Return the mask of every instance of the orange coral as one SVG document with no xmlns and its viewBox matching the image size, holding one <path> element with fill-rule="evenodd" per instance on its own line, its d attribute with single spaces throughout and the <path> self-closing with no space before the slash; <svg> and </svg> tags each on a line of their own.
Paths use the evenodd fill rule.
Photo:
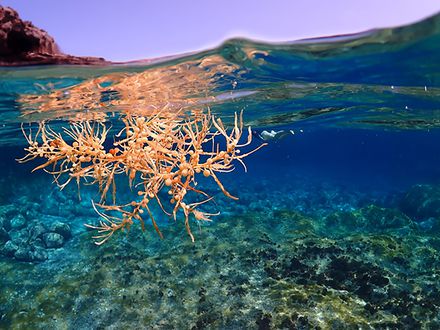
<svg viewBox="0 0 440 330">
<path fill-rule="evenodd" d="M 26 156 L 18 161 L 25 162 L 41 157 L 47 161 L 33 170 L 43 169 L 54 176 L 56 182 L 61 189 L 74 179 L 79 187 L 81 179 L 90 184 L 98 184 L 101 197 L 100 203 L 92 206 L 101 217 L 100 225 L 85 225 L 98 231 L 96 244 L 100 245 L 106 241 L 118 230 L 129 229 L 135 220 L 139 221 L 144 230 L 144 211 L 148 215 L 157 233 L 163 237 L 150 208 L 151 202 L 155 201 L 166 214 L 176 219 L 179 209 L 184 213 L 186 229 L 193 242 L 194 238 L 190 226 L 190 215 L 197 221 L 210 221 L 210 217 L 219 214 L 201 212 L 197 207 L 209 201 L 213 198 L 200 189 L 196 189 L 198 176 L 211 177 L 226 196 L 235 199 L 226 189 L 218 178 L 217 173 L 233 171 L 235 161 L 240 162 L 246 170 L 243 159 L 266 144 L 263 144 L 247 152 L 242 152 L 241 148 L 249 146 L 252 141 L 251 129 L 249 127 L 247 141 L 241 142 L 244 129 L 242 115 L 235 114 L 234 125 L 229 134 L 220 118 L 216 118 L 210 113 L 194 112 L 192 118 L 184 119 L 168 112 L 160 112 L 148 117 L 129 115 L 123 117 L 124 128 L 115 135 L 113 149 L 105 150 L 104 143 L 107 139 L 108 130 L 104 123 L 84 121 L 71 124 L 70 128 L 63 128 L 64 134 L 56 132 L 42 122 L 34 135 L 24 133 L 29 144 Z M 137 191 L 138 198 L 127 204 L 120 205 L 116 203 L 116 188 L 115 177 L 121 174 L 128 175 L 128 184 Z M 204 197 L 201 202 L 188 203 L 187 192 L 193 192 Z M 166 203 L 159 197 L 159 193 L 167 188 L 170 198 Z M 113 204 L 105 204 L 109 193 L 113 198 Z M 219 138 L 224 140 L 225 148 L 220 148 Z M 63 135 L 70 137 L 74 142 L 68 143 Z M 118 217 L 108 214 L 117 212 L 122 216 Z"/>
</svg>

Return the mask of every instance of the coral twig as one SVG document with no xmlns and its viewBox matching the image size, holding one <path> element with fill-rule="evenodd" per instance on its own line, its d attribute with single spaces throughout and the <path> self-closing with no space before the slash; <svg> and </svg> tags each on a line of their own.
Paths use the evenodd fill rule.
<svg viewBox="0 0 440 330">
<path fill-rule="evenodd" d="M 176 113 L 158 111 L 149 117 L 128 115 L 122 118 L 124 126 L 114 137 L 113 148 L 106 150 L 105 143 L 110 129 L 104 123 L 88 121 L 74 122 L 60 132 L 56 132 L 42 121 L 34 135 L 30 129 L 29 135 L 22 129 L 29 146 L 25 148 L 26 155 L 17 161 L 23 163 L 39 158 L 44 159 L 44 163 L 35 167 L 33 171 L 43 169 L 54 176 L 54 182 L 62 189 L 74 179 L 79 187 L 82 181 L 88 184 L 97 184 L 100 192 L 100 204 L 91 203 L 101 219 L 99 225 L 85 225 L 98 231 L 96 244 L 100 245 L 106 242 L 117 230 L 128 230 L 136 219 L 145 229 L 142 214 L 146 210 L 156 232 L 162 237 L 161 233 L 149 205 L 155 201 L 166 215 L 177 217 L 179 210 L 183 212 L 185 219 L 185 226 L 190 237 L 194 241 L 190 226 L 190 214 L 198 221 L 211 221 L 211 217 L 219 213 L 208 213 L 198 210 L 199 206 L 212 200 L 208 194 L 196 187 L 198 175 L 212 178 L 226 197 L 238 199 L 227 191 L 216 173 L 232 172 L 235 168 L 234 161 L 238 161 L 247 171 L 243 159 L 264 146 L 264 143 L 243 154 L 241 149 L 250 146 L 253 138 L 249 127 L 246 141 L 241 142 L 244 129 L 243 114 L 235 114 L 233 127 L 228 131 L 220 118 L 216 118 L 210 112 L 204 113 L 199 112 L 191 117 L 183 118 Z M 126 205 L 117 205 L 116 200 L 116 177 L 122 174 L 128 176 L 128 185 L 137 192 L 138 198 Z M 188 203 L 189 193 L 206 197 L 202 202 Z M 170 197 L 167 203 L 159 195 L 166 190 Z M 112 195 L 113 204 L 107 206 L 106 202 L 108 194 Z M 111 216 L 103 212 L 120 213 L 120 217 Z"/>
</svg>

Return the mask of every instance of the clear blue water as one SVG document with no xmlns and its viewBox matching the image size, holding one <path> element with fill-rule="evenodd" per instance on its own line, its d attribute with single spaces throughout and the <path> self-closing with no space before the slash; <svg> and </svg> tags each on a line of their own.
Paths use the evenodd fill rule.
<svg viewBox="0 0 440 330">
<path fill-rule="evenodd" d="M 101 67 L 47 66 L 0 69 L 0 151 L 2 175 L 0 179 L 0 256 L 1 287 L 0 328 L 57 328 L 66 329 L 117 328 L 311 329 L 367 328 L 440 328 L 440 286 L 437 279 L 440 273 L 440 112 L 440 15 L 413 25 L 347 36 L 272 44 L 233 38 L 216 49 L 152 63 L 141 62 Z M 253 148 L 265 142 L 269 144 L 246 159 L 247 173 L 238 165 L 236 170 L 219 177 L 238 202 L 223 196 L 213 181 L 201 177 L 199 185 L 217 201 L 203 210 L 220 214 L 212 222 L 193 229 L 196 240 L 193 244 L 186 233 L 182 218 L 171 220 L 156 207 L 152 210 L 165 237 L 161 241 L 149 222 L 144 233 L 136 222 L 129 233 L 118 233 L 102 246 L 93 245 L 93 234 L 82 224 L 99 222 L 99 218 L 90 201 L 100 199 L 95 186 L 81 186 L 81 201 L 74 183 L 60 191 L 45 171 L 30 172 L 43 161 L 37 160 L 20 165 L 15 160 L 25 155 L 26 141 L 19 126 L 26 130 L 45 120 L 56 132 L 76 121 L 99 120 L 112 127 L 108 147 L 127 113 L 147 117 L 157 109 L 184 111 L 189 119 L 195 110 L 209 109 L 230 127 L 234 113 L 243 110 L 245 125 L 253 126 Z M 130 201 L 133 193 L 126 184 L 118 184 L 118 197 Z M 266 139 L 264 134 L 273 130 L 286 132 L 282 138 Z"/>
</svg>

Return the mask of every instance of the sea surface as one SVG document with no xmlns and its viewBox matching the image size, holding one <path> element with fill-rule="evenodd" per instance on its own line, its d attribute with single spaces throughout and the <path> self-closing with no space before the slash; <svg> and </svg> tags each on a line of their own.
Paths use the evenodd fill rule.
<svg viewBox="0 0 440 330">
<path fill-rule="evenodd" d="M 226 40 L 219 48 L 163 59 L 107 66 L 51 66 L 0 68 L 0 329 L 440 329 L 440 15 L 409 26 L 369 31 L 363 33 L 276 44 L 240 39 Z M 236 159 L 234 170 L 218 176 L 225 190 L 239 200 L 229 198 L 213 178 L 197 174 L 197 188 L 214 198 L 199 206 L 203 212 L 214 214 L 209 222 L 189 218 L 194 240 L 188 235 L 182 211 L 173 219 L 157 205 L 150 207 L 164 238 L 158 235 L 148 219 L 143 230 L 135 218 L 130 230 L 118 231 L 100 246 L 95 231 L 83 224 L 98 225 L 103 219 L 97 205 L 101 198 L 97 185 L 82 179 L 79 191 L 75 180 L 60 190 L 48 168 L 31 171 L 45 161 L 39 157 L 23 163 L 16 160 L 25 156 L 29 135 L 35 136 L 40 122 L 72 144 L 67 133 L 80 125 L 104 125 L 109 131 L 102 147 L 109 151 L 124 125 L 124 118 L 153 118 L 158 112 L 178 115 L 182 123 L 201 115 L 221 119 L 228 133 L 233 131 L 235 113 L 243 113 L 244 127 L 251 127 L 252 142 L 240 153 L 262 148 L 242 159 L 248 171 Z M 136 186 L 129 184 L 128 174 L 120 173 L 115 194 L 118 200 L 137 201 Z M 166 191 L 162 188 L 158 197 L 166 201 Z M 244 128 L 242 140 L 246 141 L 249 132 Z M 69 178 L 69 172 L 62 175 L 62 182 Z M 144 180 L 134 174 L 135 183 Z"/>
</svg>

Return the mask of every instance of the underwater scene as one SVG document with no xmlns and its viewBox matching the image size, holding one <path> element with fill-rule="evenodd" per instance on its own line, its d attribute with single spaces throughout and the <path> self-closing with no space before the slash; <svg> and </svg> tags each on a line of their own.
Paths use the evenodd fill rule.
<svg viewBox="0 0 440 330">
<path fill-rule="evenodd" d="M 115 65 L 89 66 L 56 65 L 0 68 L 0 329 L 439 329 L 440 321 L 440 15 L 412 25 L 349 35 L 272 44 L 241 39 L 230 39 L 217 48 L 175 57 Z"/>
</svg>

